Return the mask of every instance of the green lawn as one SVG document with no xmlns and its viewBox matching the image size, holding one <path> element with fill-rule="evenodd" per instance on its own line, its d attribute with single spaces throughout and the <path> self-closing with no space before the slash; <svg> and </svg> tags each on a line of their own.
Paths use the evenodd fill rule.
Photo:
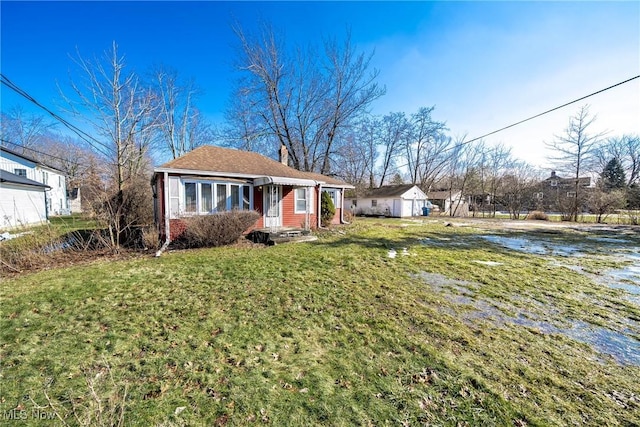
<svg viewBox="0 0 640 427">
<path fill-rule="evenodd" d="M 488 232 L 470 227 L 447 227 L 436 222 L 423 224 L 393 220 L 361 220 L 340 232 L 322 234 L 317 242 L 261 247 L 235 247 L 165 253 L 162 257 L 113 262 L 100 262 L 24 275 L 0 281 L 0 424 L 9 424 L 9 417 L 24 417 L 23 425 L 43 425 L 36 417 L 57 416 L 59 424 L 148 426 L 277 425 L 516 425 L 640 425 L 640 366 L 615 362 L 614 358 L 562 333 L 552 333 L 529 323 L 507 321 L 523 313 L 561 330 L 570 320 L 610 331 L 626 330 L 633 346 L 640 338 L 640 307 L 628 301 L 621 291 L 605 287 L 575 269 L 582 269 L 596 275 L 621 262 L 597 254 L 601 247 L 579 258 L 563 258 L 561 268 L 554 257 L 511 252 L 477 236 Z M 549 238 L 575 243 L 587 240 L 582 234 L 570 231 Z M 472 305 L 481 301 L 493 315 L 484 318 Z M 640 237 L 624 237 L 636 247 Z M 397 258 L 388 258 L 390 248 L 397 248 Z"/>
</svg>

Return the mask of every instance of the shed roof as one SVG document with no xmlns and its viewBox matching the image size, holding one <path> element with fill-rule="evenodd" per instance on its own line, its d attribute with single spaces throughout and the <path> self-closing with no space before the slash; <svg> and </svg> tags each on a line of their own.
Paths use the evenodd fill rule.
<svg viewBox="0 0 640 427">
<path fill-rule="evenodd" d="M 411 189 L 417 186 L 414 184 L 401 184 L 397 185 L 390 185 L 384 186 L 374 189 L 367 190 L 363 197 L 366 198 L 392 198 L 401 196 Z"/>
<path fill-rule="evenodd" d="M 4 182 L 22 185 L 35 187 L 46 188 L 51 188 L 46 185 L 19 175 L 14 174 L 10 172 L 4 170 L 0 170 L 0 182 L 4 183 Z"/>
</svg>

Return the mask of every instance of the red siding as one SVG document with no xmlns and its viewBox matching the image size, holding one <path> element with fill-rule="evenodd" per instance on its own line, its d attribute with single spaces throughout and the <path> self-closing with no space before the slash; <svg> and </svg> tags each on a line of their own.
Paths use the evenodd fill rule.
<svg viewBox="0 0 640 427">
<path fill-rule="evenodd" d="M 292 186 L 283 186 L 283 201 L 282 205 L 283 209 L 283 226 L 288 227 L 304 228 L 305 225 L 306 213 L 295 214 L 295 192 Z M 315 213 L 317 210 L 317 190 L 315 190 L 313 200 L 314 205 L 313 210 L 314 213 L 309 215 L 309 228 L 317 228 L 317 217 Z"/>
</svg>

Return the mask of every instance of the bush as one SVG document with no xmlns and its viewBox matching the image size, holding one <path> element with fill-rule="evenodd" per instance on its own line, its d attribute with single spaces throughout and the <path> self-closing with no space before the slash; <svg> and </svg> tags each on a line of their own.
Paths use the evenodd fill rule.
<svg viewBox="0 0 640 427">
<path fill-rule="evenodd" d="M 336 210 L 331 197 L 327 192 L 322 192 L 321 199 L 321 222 L 322 226 L 329 226 L 335 215 Z"/>
<path fill-rule="evenodd" d="M 186 225 L 186 229 L 174 243 L 175 246 L 187 248 L 208 247 L 214 247 L 226 245 L 236 242 L 246 230 L 253 226 L 260 217 L 260 214 L 254 211 L 232 211 L 208 215 L 196 216 L 184 219 Z"/>
<path fill-rule="evenodd" d="M 533 220 L 543 220 L 547 221 L 549 219 L 547 214 L 541 211 L 533 211 L 528 214 L 526 219 Z"/>
</svg>

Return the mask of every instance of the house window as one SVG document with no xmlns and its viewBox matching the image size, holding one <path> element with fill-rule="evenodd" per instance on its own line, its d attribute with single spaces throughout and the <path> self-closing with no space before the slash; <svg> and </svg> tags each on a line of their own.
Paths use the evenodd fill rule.
<svg viewBox="0 0 640 427">
<path fill-rule="evenodd" d="M 183 182 L 183 193 L 184 207 L 183 212 L 187 214 L 204 214 L 227 211 L 232 209 L 243 210 L 250 210 L 252 207 L 252 186 L 244 184 L 235 184 L 204 181 L 188 182 Z"/>
<path fill-rule="evenodd" d="M 307 213 L 307 188 L 297 188 L 293 191 L 295 191 L 295 213 Z"/>
<path fill-rule="evenodd" d="M 555 187 L 558 185 L 558 181 L 556 180 L 551 180 L 550 182 L 550 186 Z"/>
<path fill-rule="evenodd" d="M 231 209 L 240 209 L 240 186 L 236 185 L 231 185 Z"/>
<path fill-rule="evenodd" d="M 251 192 L 251 188 L 248 186 L 243 186 L 243 201 L 242 209 L 245 210 L 249 210 L 250 208 Z"/>
<path fill-rule="evenodd" d="M 213 207 L 213 185 L 209 183 L 201 183 L 201 202 L 200 211 L 206 213 L 211 212 Z"/>
<path fill-rule="evenodd" d="M 567 192 L 567 197 L 570 198 L 575 198 L 576 196 L 576 192 L 574 191 L 571 191 Z"/>
<path fill-rule="evenodd" d="M 48 185 L 48 174 L 47 172 L 43 172 L 43 183 L 46 185 Z"/>
<path fill-rule="evenodd" d="M 371 207 L 377 207 L 377 201 L 376 199 L 372 199 L 371 202 Z"/>
<path fill-rule="evenodd" d="M 216 211 L 221 212 L 227 210 L 227 188 L 226 184 L 216 184 Z"/>
<path fill-rule="evenodd" d="M 185 206 L 185 212 L 190 213 L 195 213 L 197 204 L 197 195 L 196 186 L 197 184 L 193 182 L 189 182 L 184 184 Z"/>
<path fill-rule="evenodd" d="M 26 169 L 14 169 L 14 174 L 19 176 L 26 177 L 27 175 Z"/>
<path fill-rule="evenodd" d="M 535 193 L 535 198 L 539 200 L 542 200 L 544 195 L 544 193 L 542 192 L 539 192 Z"/>
</svg>

